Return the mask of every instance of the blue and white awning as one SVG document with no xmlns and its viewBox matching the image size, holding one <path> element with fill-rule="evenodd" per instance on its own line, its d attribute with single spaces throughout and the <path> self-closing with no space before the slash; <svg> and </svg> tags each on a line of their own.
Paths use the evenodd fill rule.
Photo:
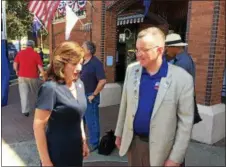
<svg viewBox="0 0 226 167">
<path fill-rule="evenodd" d="M 125 16 L 121 16 L 119 15 L 117 19 L 117 24 L 118 26 L 121 25 L 133 24 L 140 23 L 144 21 L 144 15 L 142 14 L 135 14 L 133 15 Z"/>
</svg>

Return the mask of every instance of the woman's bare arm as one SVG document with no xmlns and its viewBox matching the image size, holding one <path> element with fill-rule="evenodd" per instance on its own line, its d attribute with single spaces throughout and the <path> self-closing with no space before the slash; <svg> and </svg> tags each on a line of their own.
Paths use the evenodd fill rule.
<svg viewBox="0 0 226 167">
<path fill-rule="evenodd" d="M 52 163 L 50 159 L 49 153 L 48 152 L 47 141 L 45 131 L 46 125 L 51 114 L 51 111 L 42 110 L 38 109 L 36 109 L 35 112 L 33 127 L 34 133 L 35 138 L 37 147 L 42 164 L 42 165 L 47 164 L 48 164 Z"/>
</svg>

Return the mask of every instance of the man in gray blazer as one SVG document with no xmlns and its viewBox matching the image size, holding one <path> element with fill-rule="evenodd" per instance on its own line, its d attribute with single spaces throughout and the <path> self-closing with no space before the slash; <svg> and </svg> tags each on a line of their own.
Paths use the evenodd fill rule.
<svg viewBox="0 0 226 167">
<path fill-rule="evenodd" d="M 163 56 L 165 45 L 165 35 L 161 30 L 155 27 L 151 27 L 141 31 L 138 35 L 136 46 L 136 54 L 138 62 L 132 64 L 128 66 L 124 83 L 120 108 L 115 132 L 116 140 L 115 142 L 119 150 L 120 157 L 126 154 L 128 155 L 129 166 L 180 166 L 184 159 L 191 135 L 193 125 L 194 111 L 194 89 L 192 76 L 183 69 L 167 63 Z"/>
</svg>

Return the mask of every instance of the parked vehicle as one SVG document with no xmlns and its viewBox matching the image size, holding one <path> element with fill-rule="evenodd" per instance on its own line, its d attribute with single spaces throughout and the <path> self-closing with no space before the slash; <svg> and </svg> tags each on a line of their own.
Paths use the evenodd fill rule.
<svg viewBox="0 0 226 167">
<path fill-rule="evenodd" d="M 13 80 L 17 78 L 17 76 L 13 68 L 13 65 L 14 59 L 18 52 L 14 44 L 10 42 L 9 41 L 7 46 L 8 52 L 8 58 L 9 62 L 10 76 L 10 80 Z"/>
<path fill-rule="evenodd" d="M 8 56 L 9 60 L 14 60 L 15 57 L 18 51 L 17 50 L 14 44 L 10 42 L 10 44 L 9 42 L 7 46 L 8 48 Z"/>
</svg>

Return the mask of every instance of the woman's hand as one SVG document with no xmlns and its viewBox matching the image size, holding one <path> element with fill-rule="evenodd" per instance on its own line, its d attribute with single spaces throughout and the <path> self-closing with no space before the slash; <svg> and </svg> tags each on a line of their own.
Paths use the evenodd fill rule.
<svg viewBox="0 0 226 167">
<path fill-rule="evenodd" d="M 83 157 L 86 158 L 89 156 L 89 151 L 90 153 L 87 142 L 85 141 L 83 141 Z"/>
</svg>

